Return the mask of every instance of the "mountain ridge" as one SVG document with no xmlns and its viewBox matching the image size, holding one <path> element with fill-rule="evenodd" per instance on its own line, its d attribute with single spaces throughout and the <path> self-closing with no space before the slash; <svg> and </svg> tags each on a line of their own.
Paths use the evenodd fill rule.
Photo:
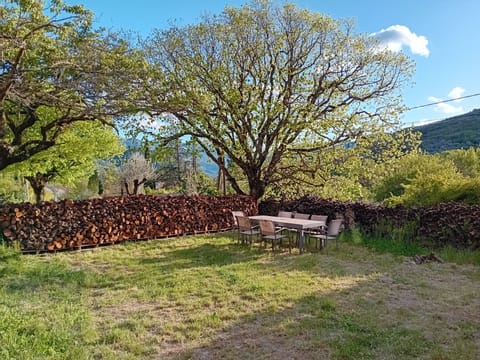
<svg viewBox="0 0 480 360">
<path fill-rule="evenodd" d="M 480 108 L 471 111 L 467 113 L 455 116 L 431 123 L 413 127 L 413 131 L 418 131 L 422 134 L 421 139 L 421 149 L 428 153 L 436 153 L 449 150 L 458 149 L 467 149 L 471 147 L 476 147 L 480 146 Z"/>
</svg>

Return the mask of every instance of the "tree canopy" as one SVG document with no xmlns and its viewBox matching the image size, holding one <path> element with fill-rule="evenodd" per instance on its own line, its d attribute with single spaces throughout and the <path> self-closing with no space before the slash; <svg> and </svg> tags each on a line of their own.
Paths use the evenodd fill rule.
<svg viewBox="0 0 480 360">
<path fill-rule="evenodd" d="M 97 161 L 109 159 L 124 152 L 124 147 L 118 136 L 110 126 L 106 126 L 97 121 L 89 121 L 87 122 L 76 122 L 58 136 L 57 144 L 32 156 L 27 160 L 9 166 L 3 173 L 19 174 L 28 180 L 34 191 L 36 203 L 41 200 L 44 187 L 49 182 L 54 182 L 71 187 L 78 179 L 90 177 L 95 172 Z M 49 122 L 47 115 L 43 113 L 44 122 Z"/>
<path fill-rule="evenodd" d="M 409 81 L 413 65 L 405 55 L 380 48 L 376 39 L 367 35 L 355 33 L 350 21 L 335 20 L 327 16 L 301 9 L 291 4 L 278 7 L 266 0 L 258 0 L 239 8 L 228 7 L 219 15 L 207 16 L 198 24 L 155 31 L 145 44 L 149 60 L 156 68 L 145 92 L 149 97 L 150 113 L 164 117 L 162 122 L 171 133 L 162 133 L 164 142 L 184 134 L 195 137 L 201 147 L 225 174 L 232 187 L 239 193 L 247 192 L 258 198 L 264 194 L 267 186 L 278 177 L 281 160 L 285 155 L 295 155 L 299 160 L 306 154 L 320 156 L 327 149 L 356 144 L 389 130 L 396 124 L 401 107 L 400 88 Z M 245 192 L 238 183 L 238 179 L 227 165 L 227 161 L 239 168 L 247 180 L 249 189 Z"/>
<path fill-rule="evenodd" d="M 144 62 L 139 52 L 132 50 L 129 44 L 119 36 L 92 28 L 92 14 L 79 5 L 67 6 L 60 0 L 4 0 L 0 6 L 0 108 L 0 171 L 10 165 L 23 161 L 55 144 L 60 134 L 74 122 L 99 120 L 107 123 L 111 122 L 111 117 L 126 113 L 131 109 L 138 85 L 145 77 L 140 75 Z M 40 124 L 41 114 L 47 108 L 53 115 L 49 122 Z"/>
</svg>

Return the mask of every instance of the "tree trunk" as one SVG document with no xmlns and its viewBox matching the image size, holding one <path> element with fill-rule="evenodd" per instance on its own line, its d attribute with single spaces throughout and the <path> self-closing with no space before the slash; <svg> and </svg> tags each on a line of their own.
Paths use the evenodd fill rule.
<svg viewBox="0 0 480 360">
<path fill-rule="evenodd" d="M 177 180 L 180 184 L 182 182 L 181 167 L 181 153 L 180 155 L 181 149 L 181 144 L 180 140 L 177 139 L 176 146 L 176 156 L 177 174 Z"/>
<path fill-rule="evenodd" d="M 26 176 L 25 178 L 29 183 L 33 190 L 35 195 L 35 201 L 38 205 L 43 199 L 43 192 L 46 184 L 48 180 L 48 177 L 42 174 L 37 173 L 35 176 Z"/>
<path fill-rule="evenodd" d="M 250 178 L 248 179 L 249 183 L 249 194 L 258 200 L 259 199 L 265 194 L 266 184 L 265 186 L 265 181 L 263 181 L 255 177 L 256 178 Z"/>
<path fill-rule="evenodd" d="M 140 181 L 137 179 L 134 180 L 134 186 L 132 195 L 134 195 L 138 194 L 138 191 L 141 185 L 143 185 L 147 180 L 148 179 L 144 178 Z"/>
<path fill-rule="evenodd" d="M 134 195 L 138 194 L 138 191 L 141 185 L 142 185 L 148 180 L 145 178 L 141 179 L 143 180 L 134 179 L 133 182 L 133 187 L 131 192 L 130 193 L 130 188 L 128 183 L 129 182 L 125 180 L 123 184 L 122 191 L 122 197 L 124 194 L 123 190 L 125 191 L 127 196 Z"/>
<path fill-rule="evenodd" d="M 217 181 L 217 191 L 220 193 L 226 194 L 226 184 L 225 171 L 223 170 L 225 165 L 225 160 L 223 155 L 219 155 L 218 158 L 217 164 L 223 164 L 220 166 L 221 165 L 218 166 Z"/>
</svg>

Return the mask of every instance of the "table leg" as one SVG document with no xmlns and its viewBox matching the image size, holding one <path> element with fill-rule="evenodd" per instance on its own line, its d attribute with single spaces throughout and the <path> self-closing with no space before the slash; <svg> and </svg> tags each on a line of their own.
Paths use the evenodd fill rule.
<svg viewBox="0 0 480 360">
<path fill-rule="evenodd" d="M 304 253 L 305 251 L 305 243 L 304 232 L 302 228 L 299 232 L 299 250 L 300 254 Z"/>
</svg>

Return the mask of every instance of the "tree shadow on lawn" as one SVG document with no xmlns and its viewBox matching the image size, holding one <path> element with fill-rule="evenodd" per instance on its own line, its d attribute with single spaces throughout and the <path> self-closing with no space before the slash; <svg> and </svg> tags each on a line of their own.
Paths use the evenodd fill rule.
<svg viewBox="0 0 480 360">
<path fill-rule="evenodd" d="M 252 263 L 252 267 L 260 259 L 265 257 L 271 255 L 271 258 L 265 261 L 275 266 L 275 264 L 282 264 L 281 266 L 299 270 L 310 270 L 312 264 L 315 260 L 310 262 L 305 260 L 299 261 L 302 257 L 298 257 L 298 249 L 294 249 L 291 255 L 285 247 L 272 253 L 270 247 L 265 247 L 257 243 L 251 246 L 238 243 L 235 238 L 231 235 L 232 242 L 228 243 L 223 243 L 215 242 L 216 237 L 226 237 L 223 234 L 219 235 L 214 234 L 210 243 L 201 242 L 197 243 L 194 242 L 187 245 L 181 245 L 176 247 L 174 238 L 167 240 L 173 242 L 169 246 L 155 256 L 143 256 L 134 261 L 140 265 L 152 265 L 169 270 L 207 267 L 216 266 L 225 266 L 244 263 Z"/>
<path fill-rule="evenodd" d="M 54 287 L 67 289 L 81 289 L 86 287 L 88 283 L 88 272 L 80 269 L 74 269 L 67 265 L 57 262 L 32 261 L 27 264 L 19 262 L 15 264 L 12 262 L 5 264 L 0 270 L 0 279 L 2 279 L 4 289 L 9 292 L 14 293 L 23 293 L 27 297 L 29 293 L 34 292 L 38 289 L 48 287 Z"/>
<path fill-rule="evenodd" d="M 158 267 L 172 270 L 179 269 L 185 269 L 195 267 L 205 267 L 231 265 L 237 263 L 241 263 L 247 261 L 254 261 L 263 256 L 263 252 L 256 249 L 251 249 L 235 244 L 204 244 L 195 244 L 185 247 L 170 250 L 153 257 L 143 257 L 136 260 L 137 264 L 142 265 L 154 265 Z"/>
</svg>

